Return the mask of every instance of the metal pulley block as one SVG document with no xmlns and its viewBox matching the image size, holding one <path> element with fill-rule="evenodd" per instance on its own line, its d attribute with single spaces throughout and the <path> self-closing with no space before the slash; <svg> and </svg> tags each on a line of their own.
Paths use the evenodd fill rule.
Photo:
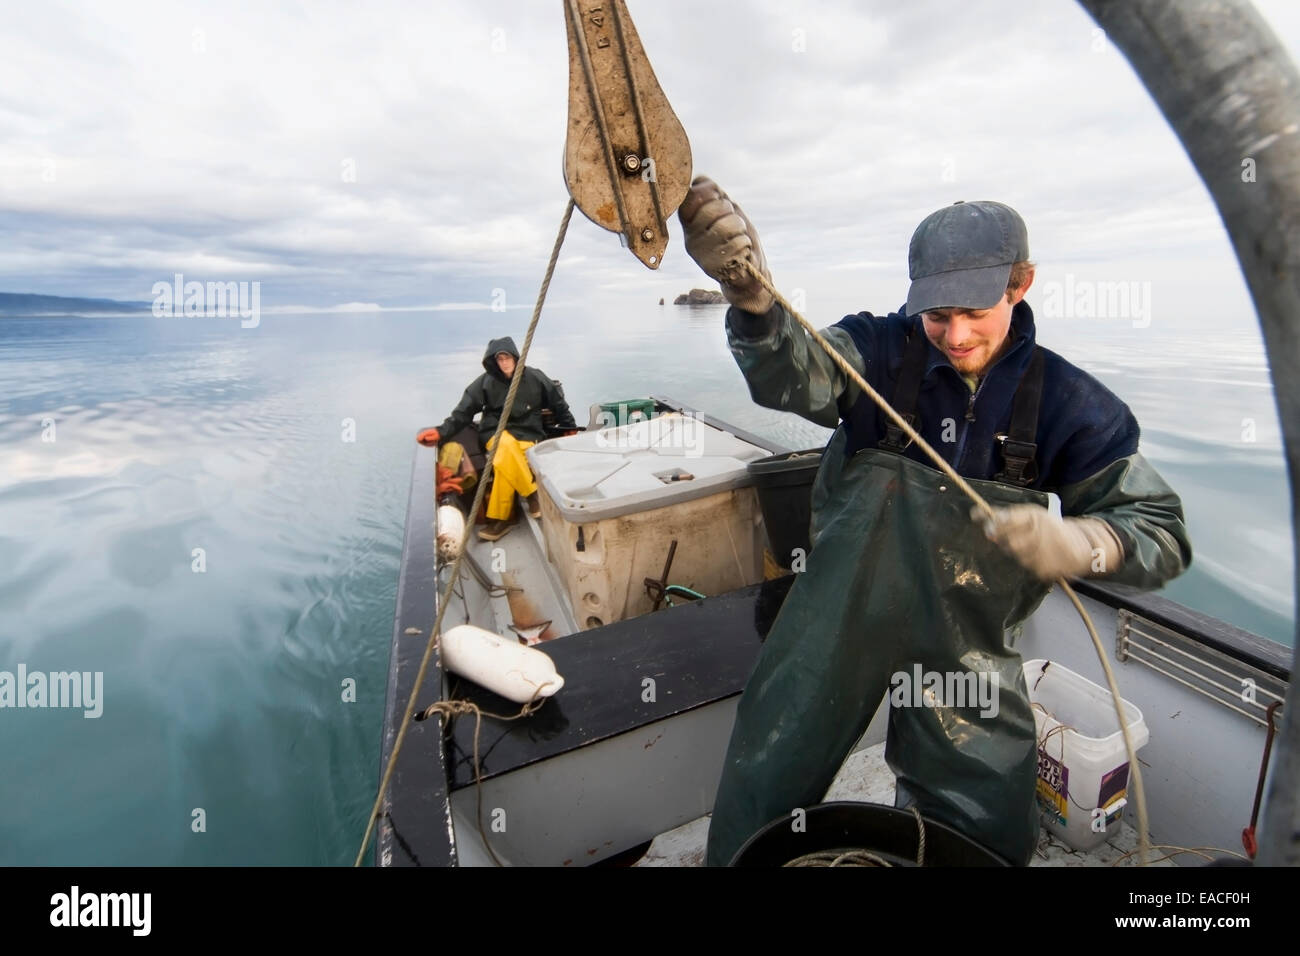
<svg viewBox="0 0 1300 956">
<path fill-rule="evenodd" d="M 594 223 L 622 236 L 625 244 L 647 267 L 657 270 L 668 242 L 667 220 L 678 207 L 689 189 L 692 174 L 690 145 L 684 130 L 661 89 L 622 0 L 565 0 L 570 66 L 568 129 L 564 157 L 565 182 L 578 209 Z"/>
</svg>

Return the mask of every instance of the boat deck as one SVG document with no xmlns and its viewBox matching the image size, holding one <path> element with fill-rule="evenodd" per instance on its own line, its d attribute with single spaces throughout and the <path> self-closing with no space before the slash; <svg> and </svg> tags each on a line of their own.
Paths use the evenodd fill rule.
<svg viewBox="0 0 1300 956">
<path fill-rule="evenodd" d="M 826 801 L 859 801 L 893 806 L 895 792 L 894 777 L 884 759 L 884 742 L 854 752 L 849 756 L 826 796 Z M 1091 851 L 1077 851 L 1067 846 L 1043 829 L 1031 866 L 1095 867 L 1138 864 L 1136 830 L 1126 823 L 1107 841 Z M 703 866 L 709 819 L 706 815 L 655 838 L 646 854 L 634 865 L 644 867 Z M 1174 866 L 1173 860 L 1164 860 L 1154 865 Z"/>
<path fill-rule="evenodd" d="M 511 589 L 488 596 L 468 572 L 448 614 L 448 622 L 462 618 L 484 624 L 502 634 L 514 632 L 532 643 L 544 644 L 554 639 L 580 633 L 546 553 L 546 547 L 538 521 L 523 513 L 508 533 L 496 541 L 472 540 L 468 552 L 493 583 Z M 827 794 L 826 801 L 861 801 L 892 806 L 894 801 L 894 777 L 884 759 L 885 744 L 880 742 L 851 753 Z M 1127 822 L 1113 837 L 1092 851 L 1074 851 L 1044 830 L 1030 866 L 1091 866 L 1136 865 L 1137 838 L 1133 826 Z M 709 820 L 707 814 L 657 836 L 636 866 L 702 866 Z M 1170 859 L 1159 865 L 1176 865 Z"/>
<path fill-rule="evenodd" d="M 795 576 L 789 575 L 583 629 L 550 556 L 541 523 L 521 514 L 514 529 L 494 543 L 471 538 L 461 578 L 446 609 L 444 628 L 466 622 L 542 645 L 566 679 L 565 688 L 527 721 L 482 720 L 459 719 L 412 722 L 386 799 L 374 857 L 380 866 L 492 865 L 476 814 L 480 799 L 511 826 L 492 831 L 491 848 L 512 865 L 626 864 L 633 848 L 649 847 L 637 866 L 702 864 L 713 791 L 731 732 L 738 697 Z M 1191 847 L 1235 847 L 1251 809 L 1266 732 L 1266 706 L 1287 693 L 1289 650 L 1153 595 L 1132 595 L 1081 581 L 1076 586 L 1100 633 L 1118 635 L 1109 656 L 1125 699 L 1140 703 L 1152 737 L 1141 756 L 1158 842 Z M 413 686 L 448 571 L 434 555 L 434 449 L 420 446 L 414 464 L 392 652 L 381 759 L 387 761 L 407 701 L 470 700 L 489 714 L 511 714 L 518 706 L 436 667 L 419 690 Z M 1054 592 L 1008 640 L 1026 659 L 1047 658 L 1096 683 L 1104 679 L 1072 605 Z M 826 795 L 828 801 L 855 800 L 893 806 L 894 780 L 884 761 L 884 707 Z M 1122 828 L 1095 851 L 1076 852 L 1044 833 L 1032 865 L 1079 866 L 1137 865 L 1131 809 Z M 1141 655 L 1153 641 L 1177 648 L 1189 679 L 1174 680 Z M 1258 685 L 1261 702 L 1245 709 L 1231 690 L 1238 679 Z M 1161 865 L 1199 862 L 1191 854 L 1161 861 Z"/>
<path fill-rule="evenodd" d="M 504 593 L 498 591 L 489 597 L 473 579 L 468 569 L 462 569 L 460 597 L 454 597 L 446 615 L 448 623 L 472 622 L 502 635 L 517 634 L 530 644 L 539 644 L 580 631 L 555 570 L 549 559 L 539 520 L 528 515 L 525 509 L 517 508 L 516 521 L 507 533 L 496 541 L 483 541 L 474 534 L 466 553 Z M 490 614 L 490 621 L 485 622 L 484 611 Z"/>
</svg>

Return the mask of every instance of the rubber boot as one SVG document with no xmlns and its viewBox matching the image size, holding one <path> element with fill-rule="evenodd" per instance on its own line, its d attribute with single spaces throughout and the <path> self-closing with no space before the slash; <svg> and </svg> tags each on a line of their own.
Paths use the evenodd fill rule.
<svg viewBox="0 0 1300 956">
<path fill-rule="evenodd" d="M 513 524 L 510 520 L 498 520 L 494 519 L 489 521 L 486 527 L 478 531 L 478 535 L 480 539 L 488 541 L 494 541 L 500 539 L 510 530 Z"/>
<path fill-rule="evenodd" d="M 524 499 L 529 515 L 534 518 L 540 518 L 542 513 L 541 509 L 539 492 L 535 491 Z"/>
</svg>

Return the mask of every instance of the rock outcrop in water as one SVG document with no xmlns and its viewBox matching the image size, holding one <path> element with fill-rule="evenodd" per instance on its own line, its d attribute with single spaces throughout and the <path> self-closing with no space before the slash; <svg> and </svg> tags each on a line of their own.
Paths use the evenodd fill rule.
<svg viewBox="0 0 1300 956">
<path fill-rule="evenodd" d="M 674 305 L 704 305 L 725 304 L 726 300 L 721 292 L 696 288 L 687 293 L 681 294 L 674 300 Z"/>
</svg>

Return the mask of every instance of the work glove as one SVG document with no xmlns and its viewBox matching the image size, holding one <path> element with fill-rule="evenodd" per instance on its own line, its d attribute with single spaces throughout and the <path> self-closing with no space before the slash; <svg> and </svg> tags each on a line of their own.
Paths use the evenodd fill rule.
<svg viewBox="0 0 1300 956">
<path fill-rule="evenodd" d="M 442 465 L 436 465 L 436 493 L 440 498 L 444 493 L 452 492 L 463 495 L 462 477 L 455 476 L 451 469 Z"/>
<path fill-rule="evenodd" d="M 742 266 L 728 267 L 728 263 L 747 257 L 770 282 L 770 275 L 756 230 L 740 208 L 709 177 L 696 177 L 678 212 L 687 251 L 705 273 L 720 283 L 724 297 L 739 309 L 755 314 L 764 314 L 772 307 L 774 297 Z"/>
<path fill-rule="evenodd" d="M 979 508 L 971 510 L 972 519 L 983 523 L 986 535 L 1041 580 L 1050 581 L 1060 577 L 1072 578 L 1107 575 L 1118 571 L 1124 560 L 1123 545 L 1107 521 L 1087 516 L 1062 518 L 1037 505 L 1025 504 L 994 509 L 995 517 L 989 520 Z"/>
<path fill-rule="evenodd" d="M 437 445 L 440 441 L 441 437 L 437 428 L 427 428 L 417 434 L 417 442 L 423 445 L 430 446 Z"/>
</svg>

